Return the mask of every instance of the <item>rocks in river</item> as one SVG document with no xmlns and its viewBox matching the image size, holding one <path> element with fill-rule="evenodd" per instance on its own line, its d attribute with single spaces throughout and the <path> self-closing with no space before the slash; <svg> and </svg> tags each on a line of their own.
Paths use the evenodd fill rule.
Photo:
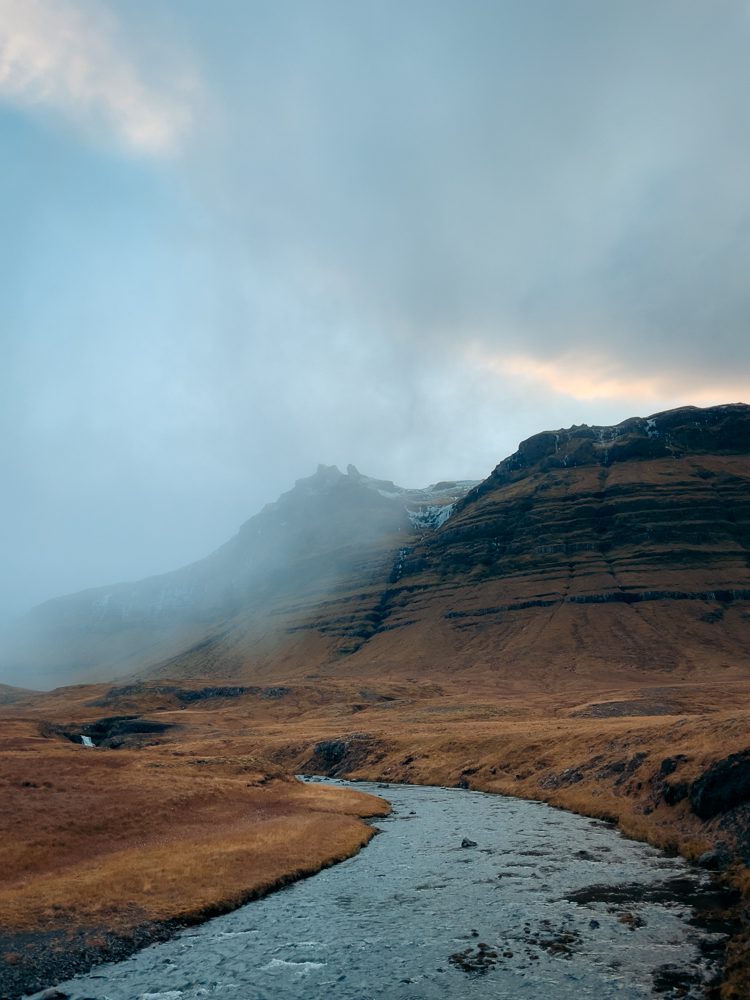
<svg viewBox="0 0 750 1000">
<path fill-rule="evenodd" d="M 522 932 L 516 939 L 523 948 L 523 953 L 527 960 L 539 961 L 541 951 L 551 957 L 569 959 L 580 947 L 582 943 L 582 937 L 578 930 L 571 926 L 566 915 L 563 923 L 556 928 L 549 919 L 542 919 L 534 930 L 528 922 L 524 926 Z M 513 951 L 503 951 L 503 957 L 513 957 Z"/>
<path fill-rule="evenodd" d="M 657 968 L 653 975 L 653 988 L 655 993 L 668 993 L 674 996 L 686 996 L 691 988 L 701 983 L 701 977 L 695 970 L 683 968 L 672 964 L 667 964 Z"/>
<path fill-rule="evenodd" d="M 448 958 L 450 962 L 468 973 L 484 973 L 498 964 L 498 951 L 481 941 L 476 947 L 469 947 L 461 952 L 456 952 Z"/>
<path fill-rule="evenodd" d="M 504 960 L 513 959 L 516 953 L 510 945 L 512 941 L 523 947 L 523 953 L 528 960 L 539 960 L 540 953 L 544 952 L 551 957 L 570 958 L 582 945 L 582 935 L 565 921 L 557 928 L 548 919 L 542 919 L 535 931 L 528 922 L 523 927 L 522 933 L 501 944 L 491 945 L 481 941 L 451 955 L 448 961 L 469 974 L 485 973 L 493 967 L 504 964 Z M 471 937 L 478 938 L 478 932 L 473 929 L 470 933 Z"/>
<path fill-rule="evenodd" d="M 540 939 L 539 944 L 549 955 L 558 955 L 566 958 L 571 957 L 574 951 L 581 942 L 580 934 L 574 931 L 564 931 L 560 930 L 548 938 Z"/>
<path fill-rule="evenodd" d="M 477 842 L 474 841 L 464 836 L 461 843 L 461 848 L 472 848 L 477 846 Z"/>
<path fill-rule="evenodd" d="M 595 862 L 601 860 L 590 852 L 584 849 L 582 849 L 575 852 L 573 856 L 579 860 L 590 861 Z"/>
</svg>

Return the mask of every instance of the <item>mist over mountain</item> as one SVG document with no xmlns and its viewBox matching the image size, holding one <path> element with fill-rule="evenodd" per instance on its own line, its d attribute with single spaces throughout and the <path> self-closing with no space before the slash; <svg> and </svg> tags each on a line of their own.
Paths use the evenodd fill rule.
<svg viewBox="0 0 750 1000">
<path fill-rule="evenodd" d="M 701 671 L 747 664 L 750 596 L 750 406 L 735 404 L 702 409 L 687 407 L 606 427 L 579 426 L 534 435 L 480 483 L 445 481 L 418 491 L 362 475 L 355 467 L 322 466 L 244 524 L 235 537 L 203 560 L 164 575 L 68 595 L 36 607 L 12 630 L 2 653 L 3 680 L 28 687 L 138 675 L 267 678 L 292 673 L 371 671 L 382 673 L 489 671 L 512 679 L 516 672 L 548 679 L 576 671 L 581 678 L 617 671 Z"/>
<path fill-rule="evenodd" d="M 0 611 L 15 614 L 58 594 L 172 570 L 214 550 L 248 517 L 320 461 L 355 462 L 368 473 L 414 486 L 449 476 L 480 479 L 520 441 L 544 427 L 615 423 L 627 414 L 750 398 L 747 275 L 750 265 L 748 10 L 743 3 L 626 2 L 475 0 L 467 6 L 431 0 L 270 4 L 261 0 L 4 0 L 0 5 L 0 210 L 8 236 L 1 247 L 0 461 L 3 470 Z"/>
<path fill-rule="evenodd" d="M 206 635 L 224 634 L 229 622 L 244 629 L 265 649 L 285 635 L 273 623 L 288 602 L 294 602 L 298 617 L 332 593 L 380 579 L 390 571 L 393 550 L 441 524 L 474 482 L 442 482 L 423 489 L 407 489 L 360 474 L 352 464 L 344 474 L 337 467 L 320 465 L 314 475 L 298 480 L 295 487 L 241 526 L 237 535 L 208 557 L 176 571 L 136 582 L 97 588 L 51 600 L 35 608 L 11 629 L 2 655 L 3 675 L 15 683 L 41 686 L 113 677 L 158 662 L 187 648 L 212 646 Z M 217 662 L 219 672 L 231 669 Z"/>
</svg>

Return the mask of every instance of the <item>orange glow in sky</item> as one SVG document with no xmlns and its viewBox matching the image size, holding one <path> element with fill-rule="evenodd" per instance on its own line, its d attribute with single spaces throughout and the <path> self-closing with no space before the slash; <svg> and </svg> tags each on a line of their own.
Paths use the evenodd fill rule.
<svg viewBox="0 0 750 1000">
<path fill-rule="evenodd" d="M 730 399 L 740 401 L 750 398 L 750 381 L 720 384 L 692 380 L 682 373 L 659 373 L 644 375 L 629 371 L 615 362 L 602 356 L 565 355 L 551 361 L 523 354 L 497 355 L 474 349 L 471 353 L 473 362 L 479 368 L 505 378 L 518 379 L 579 401 L 589 401 L 602 399 L 631 401 L 655 404 L 671 400 L 700 405 L 714 405 Z"/>
</svg>

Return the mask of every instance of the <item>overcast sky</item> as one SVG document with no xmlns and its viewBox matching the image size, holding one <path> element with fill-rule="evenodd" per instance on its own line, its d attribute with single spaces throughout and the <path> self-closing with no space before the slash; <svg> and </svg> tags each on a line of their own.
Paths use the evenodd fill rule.
<svg viewBox="0 0 750 1000">
<path fill-rule="evenodd" d="M 323 461 L 415 486 L 444 478 L 482 478 L 527 435 L 575 423 L 610 423 L 681 404 L 750 401 L 750 5 L 744 0 L 267 0 L 0 0 L 0 464 L 1 612 L 14 613 L 55 594 L 172 569 L 212 551 L 251 515 Z"/>
</svg>

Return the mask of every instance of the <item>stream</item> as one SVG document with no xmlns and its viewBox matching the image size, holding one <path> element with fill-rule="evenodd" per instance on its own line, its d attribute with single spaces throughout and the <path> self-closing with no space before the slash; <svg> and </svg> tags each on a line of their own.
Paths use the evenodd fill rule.
<svg viewBox="0 0 750 1000">
<path fill-rule="evenodd" d="M 710 910 L 715 891 L 707 875 L 646 845 L 626 839 L 608 824 L 560 811 L 540 803 L 456 789 L 332 781 L 384 797 L 393 804 L 393 814 L 374 823 L 382 832 L 357 856 L 162 943 L 148 947 L 122 962 L 98 966 L 90 973 L 57 986 L 74 1000 L 190 1000 L 207 997 L 247 1000 L 443 1000 L 613 998 L 703 997 L 705 982 L 716 976 L 715 960 L 723 935 L 691 922 L 694 906 Z"/>
</svg>

